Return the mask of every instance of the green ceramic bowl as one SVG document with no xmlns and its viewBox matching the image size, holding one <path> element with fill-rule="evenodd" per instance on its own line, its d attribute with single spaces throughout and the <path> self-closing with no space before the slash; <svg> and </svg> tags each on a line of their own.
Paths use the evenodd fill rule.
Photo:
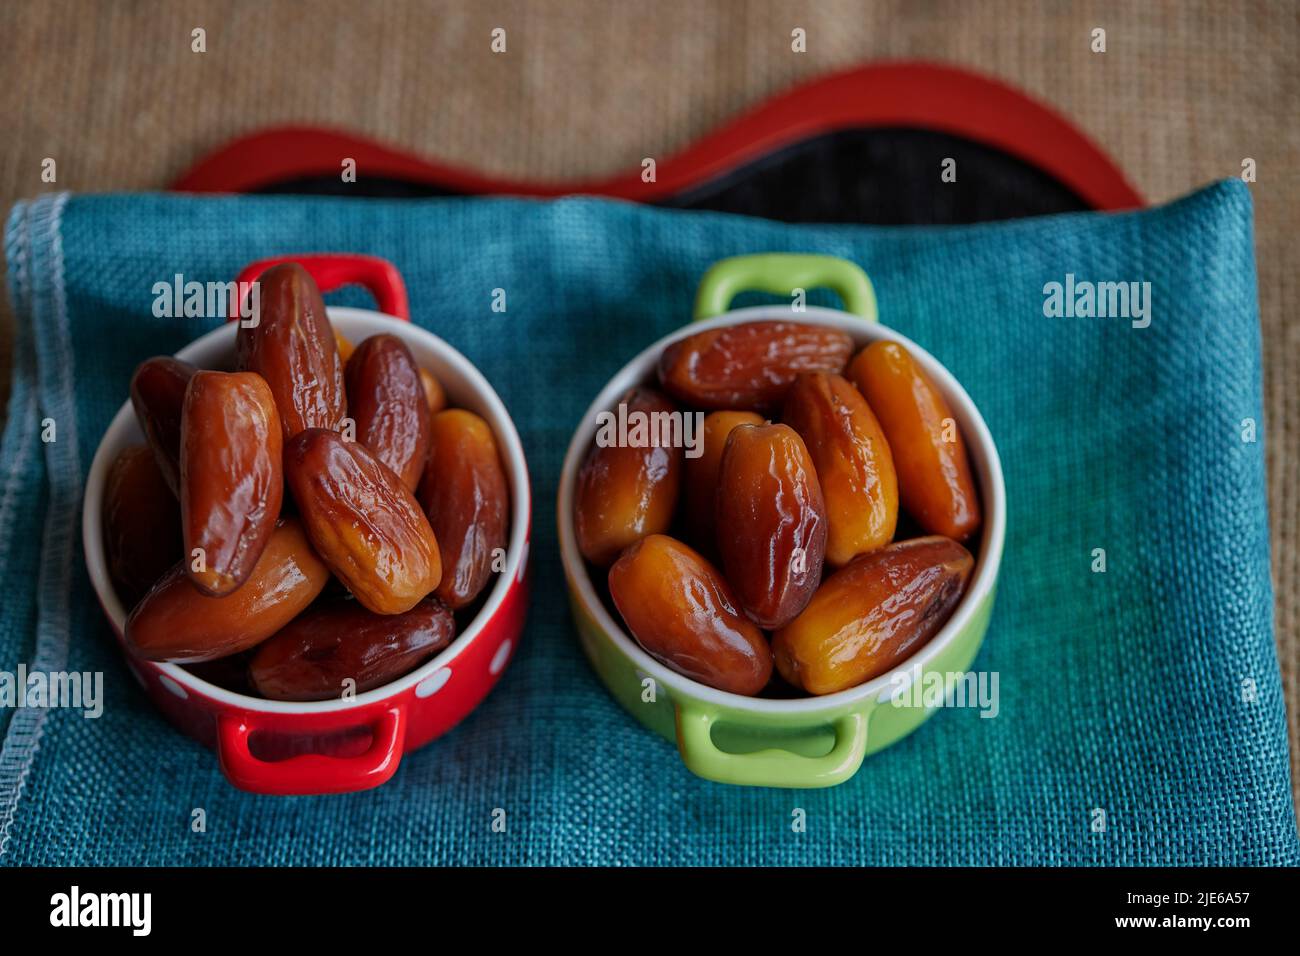
<svg viewBox="0 0 1300 956">
<path fill-rule="evenodd" d="M 712 267 L 702 280 L 695 308 L 697 320 L 646 348 L 609 381 L 584 416 L 571 441 L 561 475 L 557 508 L 560 546 L 575 622 L 584 651 L 609 692 L 642 724 L 676 744 L 686 767 L 703 778 L 726 783 L 775 787 L 824 787 L 844 782 L 856 772 L 866 755 L 891 745 L 918 727 L 934 709 L 910 705 L 915 696 L 897 691 L 919 677 L 927 687 L 935 680 L 922 675 L 962 673 L 969 668 L 985 636 L 992 609 L 1005 533 L 1005 489 L 996 446 L 977 408 L 954 377 L 924 349 L 876 321 L 876 300 L 868 277 L 857 265 L 834 257 L 770 254 L 723 260 Z M 657 358 L 668 344 L 702 329 L 773 318 L 831 326 L 849 332 L 859 347 L 883 338 L 904 343 L 943 392 L 964 435 L 983 497 L 984 521 L 974 572 L 967 592 L 942 631 L 894 670 L 853 689 L 819 697 L 777 700 L 746 697 L 717 690 L 676 673 L 647 654 L 605 606 L 578 550 L 572 519 L 575 476 L 595 435 L 598 413 L 614 409 L 620 396 L 633 385 L 654 382 Z M 817 287 L 834 289 L 848 311 L 771 305 L 726 312 L 732 297 L 746 289 L 785 294 Z"/>
</svg>

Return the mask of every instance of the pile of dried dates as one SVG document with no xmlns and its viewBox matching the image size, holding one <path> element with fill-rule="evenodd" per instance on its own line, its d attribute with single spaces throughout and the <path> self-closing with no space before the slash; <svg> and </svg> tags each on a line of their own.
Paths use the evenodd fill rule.
<svg viewBox="0 0 1300 956">
<path fill-rule="evenodd" d="M 851 337 L 831 327 L 765 320 L 699 332 L 669 346 L 658 360 L 658 387 L 635 387 L 620 400 L 621 441 L 594 441 L 577 478 L 574 520 L 578 547 L 589 564 L 608 574 L 609 598 L 645 651 L 677 672 L 715 688 L 743 695 L 829 694 L 856 686 L 889 671 L 937 633 L 962 598 L 975 561 L 964 545 L 981 524 L 981 508 L 962 435 L 942 395 L 906 348 L 892 341 L 877 341 L 854 355 Z M 693 456 L 670 437 L 691 431 L 685 415 L 703 421 Z M 916 536 L 899 541 L 900 511 Z"/>
<path fill-rule="evenodd" d="M 493 432 L 482 418 L 466 410 L 448 408 L 443 389 L 397 336 L 380 333 L 354 346 L 332 329 L 319 290 L 302 266 L 285 263 L 260 277 L 261 306 L 258 321 L 238 328 L 235 371 L 202 370 L 171 357 L 152 357 L 139 366 L 131 382 L 131 401 L 148 443 L 122 451 L 110 470 L 104 501 L 104 534 L 110 576 L 129 613 L 125 631 L 127 647 L 141 659 L 191 664 L 199 674 L 229 688 L 278 700 L 320 700 L 379 687 L 416 668 L 450 643 L 494 574 L 503 568 L 510 523 L 508 484 Z"/>
</svg>

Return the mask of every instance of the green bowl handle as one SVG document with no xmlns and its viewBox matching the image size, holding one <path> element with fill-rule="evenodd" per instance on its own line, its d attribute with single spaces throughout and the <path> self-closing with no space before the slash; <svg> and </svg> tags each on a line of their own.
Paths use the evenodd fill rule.
<svg viewBox="0 0 1300 956">
<path fill-rule="evenodd" d="M 679 751 L 687 768 L 700 777 L 723 783 L 765 787 L 802 788 L 829 787 L 843 782 L 855 774 L 864 759 L 867 744 L 868 714 L 865 710 L 854 711 L 831 722 L 837 738 L 829 754 L 818 757 L 808 757 L 785 750 L 773 749 L 743 754 L 729 753 L 719 750 L 712 740 L 712 728 L 719 715 L 704 705 L 688 700 L 677 704 L 677 731 Z"/>
<path fill-rule="evenodd" d="M 701 280 L 694 306 L 694 320 L 712 317 L 726 312 L 733 298 L 742 291 L 759 291 L 789 296 L 796 289 L 829 288 L 839 295 L 847 311 L 874 323 L 879 315 L 872 281 L 859 266 L 845 259 L 825 255 L 770 253 L 740 256 L 720 260 L 710 267 Z"/>
</svg>

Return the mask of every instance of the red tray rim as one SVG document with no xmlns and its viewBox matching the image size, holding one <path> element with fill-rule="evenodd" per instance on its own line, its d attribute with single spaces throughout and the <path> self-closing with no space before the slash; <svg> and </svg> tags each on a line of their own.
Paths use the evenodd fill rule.
<svg viewBox="0 0 1300 956">
<path fill-rule="evenodd" d="M 436 185 L 460 193 L 547 197 L 582 194 L 651 202 L 697 187 L 762 156 L 817 135 L 853 128 L 915 128 L 947 133 L 999 149 L 1054 177 L 1096 210 L 1141 208 L 1146 203 L 1116 164 L 1091 139 L 1057 111 L 1001 81 L 964 68 L 919 61 L 874 63 L 815 79 L 776 96 L 656 164 L 656 181 L 643 183 L 640 168 L 605 178 L 567 182 L 542 182 L 495 177 L 407 152 L 350 132 L 320 126 L 284 125 L 269 127 L 238 138 L 202 158 L 172 184 L 172 190 L 188 192 L 247 192 L 292 179 L 339 174 L 343 157 L 355 158 L 360 174 Z"/>
</svg>

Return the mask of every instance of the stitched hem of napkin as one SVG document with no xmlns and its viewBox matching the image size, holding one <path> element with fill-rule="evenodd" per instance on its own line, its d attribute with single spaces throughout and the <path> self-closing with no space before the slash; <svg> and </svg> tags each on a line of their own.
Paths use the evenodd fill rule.
<svg viewBox="0 0 1300 956">
<path fill-rule="evenodd" d="M 83 492 L 73 385 L 75 378 L 66 304 L 61 224 L 68 193 L 59 193 L 16 208 L 7 231 L 7 251 L 12 266 L 11 283 L 19 342 L 15 354 L 15 389 L 3 445 L 7 462 L 0 505 L 0 542 L 6 555 L 11 553 L 12 513 L 4 510 L 17 493 L 16 484 L 37 440 L 38 417 L 54 419 L 56 440 L 43 443 L 49 487 L 49 502 L 45 517 L 37 589 L 36 637 L 30 670 L 50 672 L 67 668 L 72 578 L 75 561 L 77 517 Z M 49 715 L 45 708 L 18 708 L 11 716 L 0 752 L 0 860 L 5 856 L 27 777 L 34 766 Z"/>
</svg>

